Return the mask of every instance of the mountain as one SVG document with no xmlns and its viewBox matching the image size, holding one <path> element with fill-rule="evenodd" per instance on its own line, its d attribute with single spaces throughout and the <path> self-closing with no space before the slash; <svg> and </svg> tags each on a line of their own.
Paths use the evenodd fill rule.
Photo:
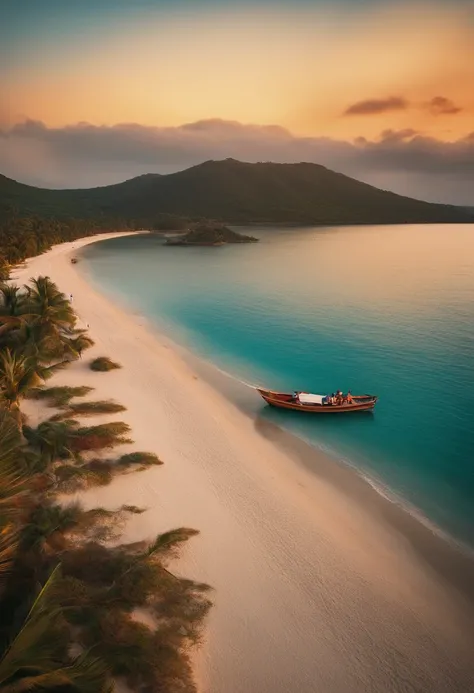
<svg viewBox="0 0 474 693">
<path fill-rule="evenodd" d="M 195 219 L 204 218 L 230 223 L 374 224 L 464 222 L 472 221 L 472 217 L 464 208 L 423 202 L 378 189 L 316 164 L 308 163 L 289 164 L 263 163 L 250 164 L 229 159 L 222 161 L 208 161 L 183 171 L 166 175 L 147 174 L 116 185 L 81 190 L 48 190 L 28 186 L 0 176 L 0 214 L 13 210 L 18 214 L 34 214 L 45 217 L 65 218 L 65 217 L 133 220 L 142 225 L 150 225 L 159 214 L 179 215 Z"/>
</svg>

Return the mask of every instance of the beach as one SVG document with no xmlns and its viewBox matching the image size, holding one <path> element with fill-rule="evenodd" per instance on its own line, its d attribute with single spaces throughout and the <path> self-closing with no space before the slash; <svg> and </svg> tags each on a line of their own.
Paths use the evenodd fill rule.
<svg viewBox="0 0 474 693">
<path fill-rule="evenodd" d="M 54 379 L 54 384 L 94 386 L 93 399 L 114 399 L 126 407 L 124 414 L 97 417 L 97 422 L 120 419 L 131 425 L 134 444 L 130 449 L 156 452 L 165 464 L 149 471 L 116 478 L 110 486 L 80 494 L 85 506 L 101 505 L 112 508 L 125 504 L 144 506 L 148 511 L 131 519 L 125 530 L 124 541 L 150 538 L 161 531 L 185 525 L 201 531 L 171 568 L 180 575 L 212 584 L 214 604 L 195 664 L 201 690 L 211 693 L 358 692 L 375 691 L 473 691 L 474 611 L 474 569 L 471 559 L 380 495 L 354 473 L 272 426 L 259 426 L 203 378 L 168 340 L 149 328 L 145 321 L 99 293 L 70 259 L 83 246 L 114 235 L 106 234 L 57 246 L 12 273 L 18 284 L 38 275 L 48 275 L 66 295 L 71 295 L 82 326 L 88 325 L 96 346 Z M 93 373 L 87 362 L 100 355 L 110 356 L 124 367 L 110 373 Z M 34 424 L 44 413 L 42 404 L 30 400 L 25 408 Z"/>
</svg>

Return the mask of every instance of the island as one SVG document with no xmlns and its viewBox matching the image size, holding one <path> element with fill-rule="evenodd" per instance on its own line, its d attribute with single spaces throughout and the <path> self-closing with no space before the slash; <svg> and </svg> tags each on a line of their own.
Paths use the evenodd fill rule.
<svg viewBox="0 0 474 693">
<path fill-rule="evenodd" d="M 215 224 L 200 224 L 183 235 L 170 237 L 166 241 L 166 245 L 175 246 L 188 246 L 192 245 L 207 246 L 217 246 L 234 243 L 252 243 L 260 240 L 254 237 L 238 233 L 223 225 Z"/>
</svg>

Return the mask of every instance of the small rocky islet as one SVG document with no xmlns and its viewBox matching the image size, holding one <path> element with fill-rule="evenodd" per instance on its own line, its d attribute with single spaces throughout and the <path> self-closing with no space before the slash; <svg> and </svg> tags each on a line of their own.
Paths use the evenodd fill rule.
<svg viewBox="0 0 474 693">
<path fill-rule="evenodd" d="M 223 225 L 215 225 L 203 224 L 193 228 L 186 233 L 178 236 L 174 236 L 166 240 L 166 245 L 177 246 L 190 246 L 194 245 L 203 246 L 218 246 L 226 244 L 239 243 L 249 243 L 258 242 L 258 238 L 238 233 Z"/>
</svg>

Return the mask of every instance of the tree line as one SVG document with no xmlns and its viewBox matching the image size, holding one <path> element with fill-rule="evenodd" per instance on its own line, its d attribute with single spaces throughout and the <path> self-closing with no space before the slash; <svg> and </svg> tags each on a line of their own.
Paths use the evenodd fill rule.
<svg viewBox="0 0 474 693">
<path fill-rule="evenodd" d="M 64 219 L 44 218 L 38 216 L 21 214 L 13 210 L 9 210 L 0 216 L 0 279 L 7 279 L 9 266 L 19 263 L 27 258 L 43 253 L 54 245 L 60 243 L 74 240 L 101 232 L 136 229 L 137 223 L 120 219 L 107 219 L 103 218 L 89 219 L 68 218 Z"/>
</svg>

